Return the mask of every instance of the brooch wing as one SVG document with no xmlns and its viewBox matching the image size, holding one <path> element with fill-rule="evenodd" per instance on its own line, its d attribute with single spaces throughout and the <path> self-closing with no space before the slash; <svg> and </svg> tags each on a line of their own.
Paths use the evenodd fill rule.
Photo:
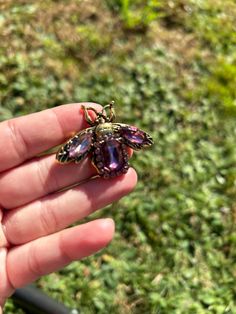
<svg viewBox="0 0 236 314">
<path fill-rule="evenodd" d="M 91 150 L 93 146 L 94 137 L 93 134 L 95 128 L 91 127 L 81 131 L 71 138 L 61 147 L 57 153 L 56 158 L 60 163 L 68 163 L 72 161 L 76 162 L 77 163 L 83 160 L 88 154 Z"/>
<path fill-rule="evenodd" d="M 142 130 L 133 126 L 127 125 L 125 124 L 113 123 L 117 126 L 119 126 L 119 133 L 123 140 L 125 144 L 135 150 L 138 150 L 144 148 L 142 147 L 147 147 L 153 144 L 153 140 L 149 134 Z"/>
</svg>

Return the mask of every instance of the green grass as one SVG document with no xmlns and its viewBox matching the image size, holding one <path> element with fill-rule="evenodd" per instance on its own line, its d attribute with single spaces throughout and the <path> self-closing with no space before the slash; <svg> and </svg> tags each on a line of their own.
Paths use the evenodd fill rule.
<svg viewBox="0 0 236 314">
<path fill-rule="evenodd" d="M 232 314 L 236 312 L 235 300 L 236 218 L 236 135 L 235 124 L 236 108 L 235 81 L 236 65 L 235 42 L 235 17 L 236 5 L 233 0 L 203 1 L 180 0 L 174 1 L 68 1 L 59 3 L 51 0 L 37 1 L 9 1 L 1 5 L 0 22 L 0 116 L 1 120 L 65 103 L 88 100 L 105 104 L 112 99 L 116 100 L 116 110 L 120 121 L 139 126 L 154 136 L 155 144 L 152 149 L 134 155 L 131 162 L 138 172 L 139 178 L 138 186 L 132 194 L 89 218 L 111 216 L 116 221 L 116 237 L 108 248 L 95 256 L 73 264 L 62 270 L 38 280 L 37 285 L 52 296 L 69 306 L 79 309 L 81 313 L 105 313 L 206 314 Z M 6 307 L 6 313 L 24 313 L 9 301 Z"/>
</svg>

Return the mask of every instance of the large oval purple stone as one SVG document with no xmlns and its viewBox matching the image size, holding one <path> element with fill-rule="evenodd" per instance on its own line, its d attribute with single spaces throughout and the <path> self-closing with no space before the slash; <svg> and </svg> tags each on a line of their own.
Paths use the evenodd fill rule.
<svg viewBox="0 0 236 314">
<path fill-rule="evenodd" d="M 101 145 L 101 151 L 103 158 L 104 169 L 110 172 L 114 172 L 118 171 L 122 169 L 124 165 L 124 161 L 123 156 L 121 144 L 118 141 L 114 140 L 108 140 Z"/>
<path fill-rule="evenodd" d="M 91 133 L 86 133 L 76 138 L 75 138 L 74 142 L 69 149 L 69 157 L 72 158 L 77 158 L 87 152 L 91 145 L 92 140 L 92 136 Z"/>
</svg>

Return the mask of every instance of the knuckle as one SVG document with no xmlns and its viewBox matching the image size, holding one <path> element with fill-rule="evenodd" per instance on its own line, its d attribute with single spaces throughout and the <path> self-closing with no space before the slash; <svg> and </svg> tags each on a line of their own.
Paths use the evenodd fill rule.
<svg viewBox="0 0 236 314">
<path fill-rule="evenodd" d="M 16 154 L 20 160 L 24 160 L 26 158 L 28 149 L 28 145 L 23 135 L 20 130 L 17 126 L 14 119 L 7 121 L 7 126 L 9 130 L 12 142 L 13 148 Z"/>
<path fill-rule="evenodd" d="M 67 251 L 67 249 L 66 251 L 67 246 L 64 240 L 63 234 L 62 232 L 59 236 L 59 247 L 61 258 L 65 264 L 66 264 L 70 263 L 73 259 Z"/>
<path fill-rule="evenodd" d="M 31 274 L 32 274 L 37 277 L 41 276 L 43 274 L 42 270 L 40 266 L 39 260 L 37 256 L 37 251 L 36 246 L 32 243 L 29 250 L 28 259 L 28 268 Z"/>
<path fill-rule="evenodd" d="M 16 210 L 11 210 L 4 215 L 4 218 L 2 222 L 3 232 L 6 240 L 9 245 L 13 245 L 18 244 L 19 239 L 23 239 L 24 235 L 24 228 L 23 230 L 22 225 L 20 222 L 19 217 L 16 212 Z"/>
<path fill-rule="evenodd" d="M 37 163 L 37 169 L 39 182 L 42 187 L 42 189 L 46 194 L 57 190 L 60 189 L 60 183 L 58 179 L 55 171 L 51 171 L 50 166 L 47 159 L 43 160 L 44 159 L 40 160 L 40 158 Z M 49 177 L 49 172 L 50 174 L 50 181 L 46 179 Z"/>
<path fill-rule="evenodd" d="M 58 230 L 59 229 L 59 225 L 56 213 L 55 212 L 55 205 L 52 205 L 52 204 L 49 199 L 49 201 L 41 202 L 41 209 L 40 218 L 42 229 L 44 235 L 50 234 Z"/>
</svg>

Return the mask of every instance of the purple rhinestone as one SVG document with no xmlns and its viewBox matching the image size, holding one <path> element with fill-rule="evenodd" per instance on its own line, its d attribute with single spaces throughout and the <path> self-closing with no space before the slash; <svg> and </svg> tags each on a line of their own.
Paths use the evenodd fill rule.
<svg viewBox="0 0 236 314">
<path fill-rule="evenodd" d="M 126 139 L 134 144 L 142 144 L 146 141 L 146 137 L 144 132 L 140 130 L 135 127 L 131 126 L 133 127 L 127 128 L 122 129 L 122 136 Z"/>
<path fill-rule="evenodd" d="M 92 134 L 90 133 L 86 133 L 77 138 L 69 149 L 69 157 L 72 158 L 76 158 L 84 154 L 90 148 L 92 141 Z"/>
<path fill-rule="evenodd" d="M 117 141 L 113 139 L 103 143 L 101 146 L 101 150 L 103 157 L 103 161 L 104 167 L 107 171 L 112 172 L 116 172 L 120 170 L 124 167 L 125 163 L 123 156 L 122 150 L 121 148 L 121 144 Z"/>
</svg>

